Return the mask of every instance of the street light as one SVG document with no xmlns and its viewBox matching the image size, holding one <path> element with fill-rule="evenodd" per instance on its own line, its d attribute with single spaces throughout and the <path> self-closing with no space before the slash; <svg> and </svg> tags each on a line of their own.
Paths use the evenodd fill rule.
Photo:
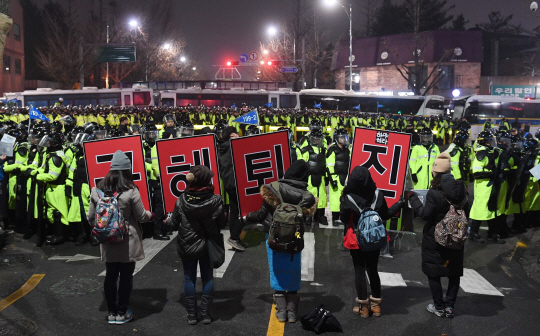
<svg viewBox="0 0 540 336">
<path fill-rule="evenodd" d="M 182 56 L 180 59 L 181 62 L 186 62 L 186 57 Z"/>
<path fill-rule="evenodd" d="M 198 68 L 194 67 L 192 69 L 193 71 L 197 71 L 195 70 Z"/>
<path fill-rule="evenodd" d="M 274 27 L 269 27 L 268 30 L 268 34 L 271 36 L 273 36 L 277 34 L 277 29 Z"/>
<path fill-rule="evenodd" d="M 171 44 L 170 43 L 166 43 L 163 45 L 163 49 L 168 50 L 171 48 Z"/>
<path fill-rule="evenodd" d="M 341 6 L 345 11 L 348 17 L 349 17 L 350 28 L 349 32 L 350 42 L 349 48 L 350 47 L 349 65 L 350 79 L 350 88 L 352 91 L 352 85 L 353 81 L 352 76 L 352 64 L 353 60 L 352 47 L 352 4 L 350 4 L 348 12 L 346 8 L 346 7 L 336 0 L 326 0 L 324 1 L 326 5 L 332 5 L 337 4 Z"/>
<path fill-rule="evenodd" d="M 137 20 L 134 20 L 134 19 L 129 22 L 130 27 L 135 28 L 139 25 L 138 24 Z"/>
<path fill-rule="evenodd" d="M 264 54 L 268 54 L 270 52 L 268 50 L 264 50 L 263 52 Z"/>
</svg>

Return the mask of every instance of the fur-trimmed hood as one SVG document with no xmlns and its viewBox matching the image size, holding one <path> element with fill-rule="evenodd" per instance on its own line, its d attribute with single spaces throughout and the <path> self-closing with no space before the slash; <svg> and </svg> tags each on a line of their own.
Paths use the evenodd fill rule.
<svg viewBox="0 0 540 336">
<path fill-rule="evenodd" d="M 293 180 L 288 180 L 284 179 L 279 181 L 280 185 L 280 193 L 285 202 L 293 204 L 298 204 L 302 209 L 303 215 L 306 217 L 313 216 L 317 209 L 318 199 L 310 193 L 306 193 L 307 183 Z M 261 194 L 264 199 L 264 201 L 274 209 L 282 202 L 277 195 L 277 191 L 270 185 L 263 185 L 261 188 Z"/>
</svg>

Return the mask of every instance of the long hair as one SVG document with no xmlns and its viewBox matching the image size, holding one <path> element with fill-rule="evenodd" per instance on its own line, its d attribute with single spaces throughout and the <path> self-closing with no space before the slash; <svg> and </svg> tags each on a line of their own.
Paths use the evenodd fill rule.
<svg viewBox="0 0 540 336">
<path fill-rule="evenodd" d="M 117 170 L 113 171 L 109 171 L 107 175 L 97 184 L 97 188 L 98 188 L 106 194 L 111 194 L 115 192 L 124 192 L 132 189 L 137 188 L 133 181 L 131 170 Z"/>
<path fill-rule="evenodd" d="M 431 189 L 440 189 L 442 186 L 442 179 L 443 173 L 438 172 L 434 172 L 435 176 L 433 178 L 431 182 Z"/>
</svg>

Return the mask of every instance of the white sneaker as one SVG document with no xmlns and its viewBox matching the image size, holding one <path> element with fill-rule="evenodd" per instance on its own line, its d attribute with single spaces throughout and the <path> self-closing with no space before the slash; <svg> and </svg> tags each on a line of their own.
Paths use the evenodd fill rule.
<svg viewBox="0 0 540 336">
<path fill-rule="evenodd" d="M 129 309 L 125 312 L 127 313 L 121 314 L 119 313 L 116 317 L 116 324 L 124 324 L 132 320 L 133 318 L 133 314 L 131 310 Z"/>
</svg>

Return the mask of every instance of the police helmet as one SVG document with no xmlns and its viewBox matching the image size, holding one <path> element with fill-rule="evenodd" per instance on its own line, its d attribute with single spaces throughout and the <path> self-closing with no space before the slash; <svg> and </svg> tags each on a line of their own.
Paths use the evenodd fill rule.
<svg viewBox="0 0 540 336">
<path fill-rule="evenodd" d="M 323 123 L 318 119 L 314 119 L 310 122 L 309 127 L 310 132 L 312 132 L 317 129 L 321 130 L 322 133 Z"/>
<path fill-rule="evenodd" d="M 482 131 L 478 136 L 477 140 L 476 140 L 479 145 L 490 147 L 496 147 L 497 145 L 496 140 L 492 133 L 491 133 L 487 131 Z"/>
<path fill-rule="evenodd" d="M 63 126 L 63 124 L 59 121 L 53 121 L 51 124 L 51 129 L 56 132 L 62 132 Z"/>
<path fill-rule="evenodd" d="M 247 129 L 247 135 L 254 135 L 261 134 L 261 132 L 258 126 L 254 125 L 250 125 Z"/>
<path fill-rule="evenodd" d="M 16 142 L 19 143 L 26 142 L 28 137 L 28 135 L 25 129 L 10 129 L 7 134 L 11 136 L 16 138 Z"/>
<path fill-rule="evenodd" d="M 323 141 L 324 137 L 321 129 L 313 129 L 315 130 L 311 131 L 309 137 L 310 143 L 312 146 L 321 147 L 323 146 Z"/>
<path fill-rule="evenodd" d="M 59 132 L 53 131 L 49 133 L 50 134 L 44 136 L 41 140 L 39 144 L 40 147 L 51 149 L 59 149 L 63 146 L 64 142 L 64 138 L 62 134 Z"/>
<path fill-rule="evenodd" d="M 427 127 L 424 127 L 419 133 L 421 143 L 423 144 L 421 145 L 429 145 L 433 143 L 433 134 L 431 129 Z"/>
<path fill-rule="evenodd" d="M 168 113 L 170 114 L 166 114 L 163 118 L 163 122 L 166 126 L 167 122 L 171 121 L 175 123 L 176 125 L 176 118 L 174 114 Z"/>
<path fill-rule="evenodd" d="M 186 137 L 193 136 L 194 134 L 194 126 L 192 122 L 188 120 L 184 120 L 180 123 L 180 127 L 178 129 L 177 136 L 180 137 Z"/>
<path fill-rule="evenodd" d="M 511 148 L 515 151 L 523 151 L 523 141 L 520 136 L 516 135 L 514 135 L 510 137 L 511 143 Z"/>
<path fill-rule="evenodd" d="M 339 145 L 345 146 L 349 146 L 350 142 L 349 135 L 347 130 L 343 128 L 338 128 L 340 129 L 336 129 L 334 133 L 334 142 Z"/>
<path fill-rule="evenodd" d="M 227 124 L 219 123 L 219 122 L 215 125 L 214 130 L 214 132 L 220 141 L 221 139 L 222 141 L 224 133 L 225 129 L 229 126 Z"/>
<path fill-rule="evenodd" d="M 526 151 L 527 149 L 527 151 L 536 149 L 538 146 L 538 141 L 535 139 L 527 139 L 523 142 L 523 146 Z"/>
<path fill-rule="evenodd" d="M 458 146 L 463 148 L 468 142 L 469 138 L 469 136 L 468 132 L 462 131 L 458 131 L 455 136 L 454 140 L 454 144 L 455 144 Z"/>
<path fill-rule="evenodd" d="M 511 144 L 511 137 L 509 133 L 504 131 L 499 130 L 496 135 L 496 138 L 498 146 L 502 148 L 508 148 Z"/>
<path fill-rule="evenodd" d="M 130 134 L 141 134 L 141 126 L 138 124 L 134 124 L 130 126 L 129 129 Z"/>
<path fill-rule="evenodd" d="M 145 123 L 141 129 L 141 133 L 143 134 L 143 138 L 148 142 L 155 142 L 158 138 L 159 131 L 157 130 L 156 126 L 152 123 Z"/>
</svg>

